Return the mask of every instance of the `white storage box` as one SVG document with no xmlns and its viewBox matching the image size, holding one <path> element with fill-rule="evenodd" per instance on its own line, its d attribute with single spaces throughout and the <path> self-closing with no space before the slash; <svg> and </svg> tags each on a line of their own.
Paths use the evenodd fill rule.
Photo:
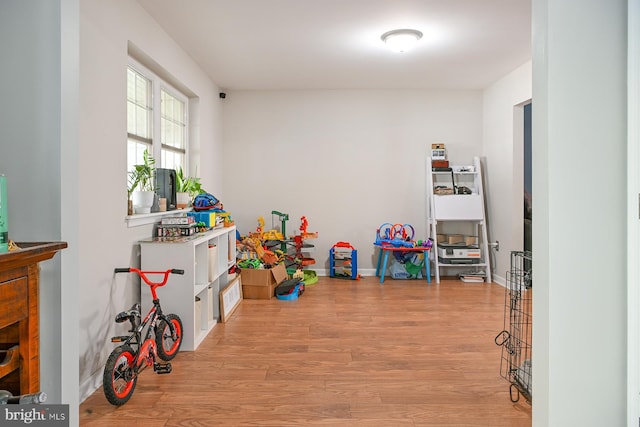
<svg viewBox="0 0 640 427">
<path fill-rule="evenodd" d="M 479 248 L 463 247 L 456 247 L 449 245 L 438 245 L 438 256 L 445 259 L 450 258 L 454 259 L 465 258 L 480 258 L 481 254 Z"/>
<path fill-rule="evenodd" d="M 209 282 L 213 282 L 218 275 L 218 247 L 214 245 L 209 245 L 208 249 L 209 255 L 209 269 L 208 278 Z"/>
<path fill-rule="evenodd" d="M 202 306 L 201 301 L 199 297 L 196 297 L 195 300 L 194 310 L 195 312 L 195 331 L 199 332 L 202 327 Z"/>
<path fill-rule="evenodd" d="M 219 293 L 220 289 L 219 280 L 211 284 L 208 288 L 209 307 L 208 308 L 208 321 L 218 321 L 220 317 L 220 312 Z"/>
</svg>

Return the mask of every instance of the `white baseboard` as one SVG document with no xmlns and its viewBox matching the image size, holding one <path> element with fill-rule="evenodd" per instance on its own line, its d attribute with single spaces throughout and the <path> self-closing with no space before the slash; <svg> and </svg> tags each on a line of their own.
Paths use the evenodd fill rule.
<svg viewBox="0 0 640 427">
<path fill-rule="evenodd" d="M 96 372 L 80 384 L 79 391 L 79 402 L 81 403 L 94 393 L 94 392 L 102 387 L 102 378 L 103 372 L 101 371 Z"/>
<path fill-rule="evenodd" d="M 507 287 L 506 280 L 504 277 L 497 275 L 494 274 L 492 278 L 493 282 L 494 282 L 504 287 Z"/>
</svg>

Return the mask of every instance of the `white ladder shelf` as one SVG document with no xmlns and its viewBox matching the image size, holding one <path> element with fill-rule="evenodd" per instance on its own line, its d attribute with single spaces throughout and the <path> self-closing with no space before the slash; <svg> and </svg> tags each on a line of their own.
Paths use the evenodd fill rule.
<svg viewBox="0 0 640 427">
<path fill-rule="evenodd" d="M 428 156 L 426 165 L 427 185 L 427 203 L 428 227 L 433 243 L 430 260 L 432 264 L 436 282 L 440 283 L 441 269 L 460 270 L 461 273 L 468 272 L 483 272 L 487 284 L 492 281 L 488 240 L 482 167 L 479 157 L 474 157 L 472 165 L 459 166 L 451 165 L 450 171 L 433 170 L 431 158 Z M 480 259 L 470 263 L 444 263 L 439 259 L 438 245 L 445 243 L 438 241 L 438 227 L 454 223 L 473 229 L 472 234 L 477 237 L 477 246 L 480 252 Z M 436 194 L 435 187 L 451 187 L 454 194 Z M 460 190 L 462 186 L 468 194 Z"/>
</svg>

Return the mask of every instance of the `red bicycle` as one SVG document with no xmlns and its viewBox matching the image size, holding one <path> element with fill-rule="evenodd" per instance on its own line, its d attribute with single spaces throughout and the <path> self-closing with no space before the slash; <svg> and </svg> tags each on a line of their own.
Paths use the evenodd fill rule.
<svg viewBox="0 0 640 427">
<path fill-rule="evenodd" d="M 155 290 L 166 284 L 170 274 L 184 274 L 184 270 L 174 269 L 163 271 L 144 271 L 134 268 L 116 268 L 114 273 L 137 273 L 144 282 L 150 286 L 153 304 L 145 318 L 141 322 L 141 307 L 139 303 L 134 304 L 130 310 L 119 313 L 114 319 L 118 323 L 129 321 L 131 325 L 130 335 L 111 337 L 112 342 L 123 343 L 112 351 L 105 365 L 103 376 L 103 387 L 106 398 L 112 404 L 118 406 L 122 405 L 130 399 L 137 383 L 138 376 L 146 367 L 153 366 L 154 371 L 159 374 L 171 373 L 172 369 L 170 361 L 176 356 L 181 346 L 183 329 L 182 322 L 177 314 L 164 314 Z M 151 281 L 148 275 L 162 275 L 161 281 Z M 160 359 L 167 363 L 161 363 L 156 360 Z"/>
</svg>

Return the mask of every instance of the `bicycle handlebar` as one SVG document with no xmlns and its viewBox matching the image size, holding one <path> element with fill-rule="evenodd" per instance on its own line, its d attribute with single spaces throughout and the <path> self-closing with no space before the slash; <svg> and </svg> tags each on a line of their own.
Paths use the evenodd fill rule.
<svg viewBox="0 0 640 427">
<path fill-rule="evenodd" d="M 114 273 L 127 273 L 132 272 L 143 273 L 154 273 L 163 274 L 167 272 L 174 274 L 184 275 L 184 270 L 182 269 L 172 269 L 165 271 L 143 271 L 133 268 L 126 267 L 128 268 L 126 268 L 116 268 L 114 269 Z"/>
<path fill-rule="evenodd" d="M 143 271 L 137 268 L 115 268 L 114 271 L 116 273 L 130 273 L 130 272 L 138 274 L 142 280 L 150 286 L 155 299 L 155 288 L 157 287 L 164 286 L 167 282 L 169 274 L 175 274 L 184 275 L 184 269 L 170 269 L 163 271 Z M 147 276 L 151 274 L 163 275 L 163 279 L 160 281 L 153 281 Z"/>
</svg>

